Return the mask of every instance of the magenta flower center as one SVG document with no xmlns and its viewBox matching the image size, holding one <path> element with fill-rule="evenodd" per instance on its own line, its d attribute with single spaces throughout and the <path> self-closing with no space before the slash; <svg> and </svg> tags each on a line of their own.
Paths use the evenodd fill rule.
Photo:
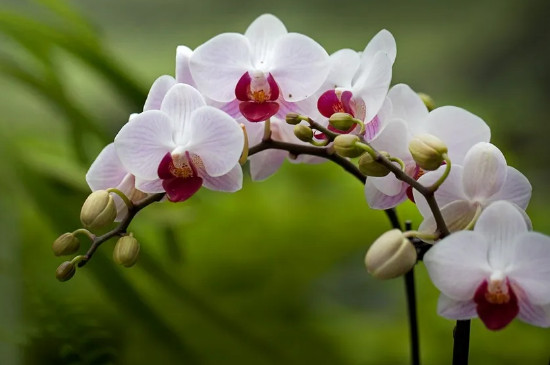
<svg viewBox="0 0 550 365">
<path fill-rule="evenodd" d="M 280 89 L 270 73 L 256 72 L 252 73 L 246 72 L 240 79 L 237 84 L 235 90 L 236 99 L 240 101 L 239 106 L 242 115 L 248 120 L 252 122 L 257 122 L 264 121 L 277 113 L 279 109 L 279 105 L 276 101 L 279 97 Z"/>
<path fill-rule="evenodd" d="M 477 289 L 473 299 L 476 304 L 476 309 L 479 316 L 488 329 L 495 330 L 499 330 L 503 328 L 511 322 L 516 317 L 519 312 L 519 307 L 517 298 L 507 278 L 500 280 L 484 280 Z"/>
<path fill-rule="evenodd" d="M 183 155 L 174 155 L 167 153 L 159 165 L 158 172 L 159 177 L 170 201 L 177 202 L 186 200 L 199 190 L 202 185 L 202 179 L 198 173 L 197 167 L 204 168 L 204 165 L 199 156 L 190 154 L 188 151 Z"/>
</svg>

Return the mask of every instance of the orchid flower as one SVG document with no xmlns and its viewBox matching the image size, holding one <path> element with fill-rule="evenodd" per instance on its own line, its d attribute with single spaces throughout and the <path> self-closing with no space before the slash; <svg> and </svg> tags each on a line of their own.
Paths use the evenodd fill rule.
<svg viewBox="0 0 550 365">
<path fill-rule="evenodd" d="M 240 112 L 248 120 L 252 122 L 264 121 L 273 116 L 284 119 L 287 108 L 281 108 L 282 105 L 303 100 L 312 95 L 323 84 L 329 71 L 329 56 L 320 45 L 305 35 L 294 33 L 288 33 L 283 23 L 272 14 L 264 14 L 256 19 L 248 28 L 244 35 L 235 33 L 224 33 L 213 38 L 195 49 L 189 59 L 191 75 L 198 88 L 206 97 L 219 102 L 237 104 Z"/>
<path fill-rule="evenodd" d="M 380 130 L 372 140 L 370 144 L 379 151 L 384 151 L 402 160 L 405 166 L 405 171 L 409 176 L 417 178 L 424 172 L 416 164 L 409 151 L 408 146 L 412 138 L 421 134 L 431 134 L 442 140 L 448 146 L 448 155 L 453 163 L 461 164 L 467 151 L 478 142 L 488 142 L 490 138 L 490 129 L 482 119 L 463 109 L 452 106 L 445 106 L 437 108 L 429 112 L 420 97 L 408 86 L 404 84 L 398 84 L 391 88 L 384 104 L 377 115 L 380 121 Z M 409 185 L 399 180 L 391 173 L 384 177 L 368 177 L 365 187 L 365 194 L 367 202 L 372 209 L 388 209 L 396 206 L 405 200 L 409 189 Z"/>
<path fill-rule="evenodd" d="M 136 187 L 145 192 L 151 193 L 166 192 L 170 201 L 184 201 L 194 194 L 202 185 L 212 190 L 229 191 L 239 190 L 242 185 L 242 171 L 238 162 L 244 143 L 242 130 L 233 118 L 221 111 L 206 105 L 204 99 L 196 89 L 186 84 L 177 84 L 168 91 L 159 110 L 149 110 L 135 116 L 121 130 L 115 138 L 116 151 L 124 167 L 136 177 Z M 141 180 L 150 182 L 143 185 L 138 184 Z"/>
<path fill-rule="evenodd" d="M 375 135 L 379 127 L 379 120 L 375 117 L 386 97 L 392 76 L 392 68 L 396 55 L 396 44 L 391 32 L 382 29 L 367 45 L 364 51 L 360 53 L 350 49 L 342 49 L 330 55 L 331 67 L 327 80 L 321 89 L 322 93 L 318 99 L 317 105 L 320 112 L 324 117 L 329 118 L 336 112 L 342 112 L 347 113 L 364 122 L 367 128 L 365 137 L 368 141 Z M 339 131 L 329 125 L 330 130 L 341 133 L 348 133 L 357 127 L 353 126 L 349 131 Z"/>
<path fill-rule="evenodd" d="M 523 216 L 513 204 L 505 201 L 499 201 L 493 203 L 483 211 L 473 231 L 462 231 L 454 233 L 434 245 L 424 256 L 424 262 L 433 283 L 441 292 L 437 310 L 441 316 L 451 319 L 464 320 L 479 316 L 487 328 L 494 330 L 502 329 L 517 316 L 521 320 L 537 326 L 550 327 L 550 247 L 550 237 L 534 232 L 530 232 Z"/>
<path fill-rule="evenodd" d="M 490 143 L 480 142 L 471 148 L 466 155 L 462 165 L 453 164 L 450 174 L 436 192 L 435 197 L 445 221 L 450 230 L 454 231 L 466 228 L 470 222 L 474 221 L 482 210 L 494 201 L 503 200 L 511 202 L 522 212 L 526 209 L 530 199 L 532 190 L 531 185 L 526 177 L 514 168 L 507 166 L 505 158 L 499 149 Z M 419 210 L 425 219 L 420 226 L 420 230 L 433 232 L 436 226 L 435 221 L 426 201 L 418 192 L 414 190 L 414 196 Z M 438 170 L 426 173 L 418 181 L 425 186 L 429 186 L 437 180 L 443 172 L 444 167 L 440 167 Z M 530 224 L 528 217 L 523 213 L 529 226 Z"/>
</svg>

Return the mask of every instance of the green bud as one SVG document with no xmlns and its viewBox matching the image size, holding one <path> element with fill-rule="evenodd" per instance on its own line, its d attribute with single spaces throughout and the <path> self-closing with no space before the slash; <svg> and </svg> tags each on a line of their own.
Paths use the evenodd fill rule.
<svg viewBox="0 0 550 365">
<path fill-rule="evenodd" d="M 54 242 L 52 246 L 53 251 L 55 256 L 60 256 L 69 255 L 75 253 L 79 249 L 80 245 L 79 239 L 72 233 L 68 232 L 58 237 Z"/>
<path fill-rule="evenodd" d="M 300 141 L 308 142 L 312 141 L 313 137 L 313 131 L 308 127 L 302 124 L 299 124 L 294 127 L 294 133 L 298 139 L 302 140 Z"/>
<path fill-rule="evenodd" d="M 134 265 L 137 261 L 140 250 L 140 246 L 138 241 L 132 236 L 134 235 L 130 233 L 130 235 L 121 237 L 117 242 L 114 249 L 113 254 L 113 258 L 116 263 L 126 267 L 130 267 Z"/>
<path fill-rule="evenodd" d="M 366 152 L 361 148 L 356 145 L 356 142 L 359 142 L 360 140 L 358 136 L 351 134 L 342 134 L 337 136 L 334 140 L 334 148 L 336 153 L 344 157 L 357 157 Z"/>
<path fill-rule="evenodd" d="M 59 266 L 56 271 L 56 277 L 59 281 L 63 282 L 68 280 L 72 278 L 74 275 L 76 271 L 76 267 L 73 263 L 69 261 L 65 261 L 60 265 Z"/>
<path fill-rule="evenodd" d="M 329 119 L 329 123 L 335 128 L 342 131 L 347 131 L 353 126 L 357 123 L 356 122 L 353 117 L 349 114 L 348 113 L 338 112 L 339 113 L 334 113 Z"/>
<path fill-rule="evenodd" d="M 375 160 L 369 153 L 365 153 L 359 158 L 358 163 L 358 167 L 361 172 L 366 175 L 376 177 L 381 177 L 385 176 L 391 172 L 387 167 L 380 163 Z M 389 153 L 385 152 L 380 152 L 380 154 L 389 159 L 390 157 Z"/>
<path fill-rule="evenodd" d="M 116 217 L 117 211 L 113 197 L 106 190 L 98 190 L 89 195 L 82 207 L 80 218 L 82 223 L 86 228 L 93 229 L 101 228 L 112 223 Z"/>
<path fill-rule="evenodd" d="M 300 115 L 296 113 L 288 113 L 285 119 L 288 124 L 295 125 L 299 124 L 302 120 L 300 117 Z"/>
<path fill-rule="evenodd" d="M 365 262 L 368 272 L 378 279 L 391 279 L 402 275 L 406 273 L 415 265 L 417 258 L 417 253 L 414 246 L 403 234 L 399 229 L 393 229 L 380 236 L 370 247 L 365 258 Z"/>
<path fill-rule="evenodd" d="M 427 107 L 428 111 L 433 111 L 431 110 L 435 109 L 435 103 L 433 99 L 428 95 L 424 93 L 418 93 L 418 95 L 421 99 L 425 105 Z"/>
<path fill-rule="evenodd" d="M 444 156 L 448 151 L 447 146 L 439 138 L 429 134 L 421 134 L 414 137 L 409 144 L 409 150 L 416 163 L 423 169 L 429 171 L 433 171 L 440 167 L 444 160 Z"/>
</svg>

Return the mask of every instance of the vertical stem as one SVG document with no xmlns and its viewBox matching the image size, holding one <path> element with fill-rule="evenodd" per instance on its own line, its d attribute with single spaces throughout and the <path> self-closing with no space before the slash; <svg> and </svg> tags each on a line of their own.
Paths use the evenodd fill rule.
<svg viewBox="0 0 550 365">
<path fill-rule="evenodd" d="M 405 283 L 406 294 L 409 325 L 410 340 L 411 362 L 412 365 L 420 365 L 420 352 L 418 328 L 415 285 L 414 272 L 414 266 L 410 271 L 406 273 L 404 277 Z M 406 230 L 411 230 L 412 226 L 410 221 L 406 221 L 405 226 Z"/>
<path fill-rule="evenodd" d="M 457 320 L 455 328 L 453 334 L 454 339 L 453 354 L 453 360 L 452 365 L 468 365 L 469 350 L 470 328 L 470 320 Z"/>
</svg>

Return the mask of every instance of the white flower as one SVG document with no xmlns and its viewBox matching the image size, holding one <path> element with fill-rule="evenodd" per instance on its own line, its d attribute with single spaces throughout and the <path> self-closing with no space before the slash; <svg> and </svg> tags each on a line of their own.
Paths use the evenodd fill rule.
<svg viewBox="0 0 550 365">
<path fill-rule="evenodd" d="M 424 256 L 424 262 L 433 283 L 441 292 L 438 308 L 438 313 L 446 318 L 462 320 L 479 316 L 488 329 L 495 330 L 503 328 L 517 316 L 521 320 L 537 326 L 550 327 L 550 237 L 534 232 L 530 232 L 523 216 L 514 205 L 503 200 L 492 204 L 482 213 L 473 231 L 462 231 L 454 233 L 434 245 Z"/>
<path fill-rule="evenodd" d="M 242 130 L 233 118 L 221 111 L 206 105 L 200 93 L 191 86 L 183 84 L 177 84 L 169 90 L 161 104 L 160 110 L 149 110 L 135 116 L 121 130 L 115 138 L 116 151 L 124 167 L 136 177 L 136 187 L 144 192 L 154 193 L 166 191 L 169 201 L 182 201 L 187 199 L 197 191 L 202 185 L 213 190 L 232 191 L 240 190 L 242 183 L 242 171 L 238 163 L 244 143 Z M 141 186 L 140 181 L 154 182 Z"/>
<path fill-rule="evenodd" d="M 265 14 L 256 19 L 248 28 L 244 35 L 235 33 L 224 33 L 213 38 L 195 49 L 189 60 L 191 75 L 199 90 L 207 97 L 219 102 L 237 102 L 242 115 L 252 122 L 264 121 L 272 116 L 285 117 L 280 110 L 281 104 L 303 100 L 312 95 L 324 83 L 330 67 L 328 54 L 319 44 L 302 34 L 288 33 L 282 22 L 273 15 Z"/>
<path fill-rule="evenodd" d="M 342 112 L 347 113 L 367 123 L 365 138 L 369 140 L 374 136 L 379 127 L 379 121 L 376 116 L 386 97 L 392 76 L 392 68 L 396 55 L 396 45 L 392 34 L 386 30 L 381 30 L 367 45 L 363 52 L 359 52 L 349 49 L 342 49 L 330 55 L 331 69 L 326 81 L 321 90 L 322 94 L 318 98 L 317 106 L 320 112 L 324 117 L 329 118 L 336 112 Z M 355 127 L 348 131 L 340 131 L 329 126 L 329 129 L 339 133 L 350 133 Z"/>
<path fill-rule="evenodd" d="M 526 177 L 514 168 L 507 166 L 505 158 L 499 149 L 490 143 L 480 142 L 472 147 L 465 156 L 462 166 L 457 164 L 453 164 L 449 176 L 436 192 L 435 196 L 445 221 L 451 231 L 455 231 L 465 228 L 479 213 L 483 209 L 493 202 L 499 200 L 505 200 L 515 204 L 521 211 L 525 210 L 530 200 L 532 188 Z M 417 206 L 422 215 L 425 219 L 419 229 L 429 231 L 434 231 L 436 226 L 430 209 L 425 199 L 415 190 L 414 195 Z M 425 186 L 430 186 L 441 176 L 445 167 L 443 166 L 436 170 L 425 174 L 417 180 Z M 525 215 L 528 224 L 530 224 L 527 216 Z"/>
<path fill-rule="evenodd" d="M 380 130 L 370 143 L 376 150 L 388 152 L 392 156 L 399 158 L 404 162 L 407 174 L 412 177 L 418 177 L 422 172 L 417 166 L 408 149 L 409 143 L 413 137 L 422 134 L 431 134 L 441 139 L 448 148 L 448 155 L 453 163 L 461 164 L 467 151 L 475 144 L 479 142 L 488 142 L 490 138 L 490 129 L 482 119 L 463 109 L 452 106 L 445 106 L 437 108 L 429 112 L 419 96 L 409 86 L 402 84 L 398 84 L 391 88 L 385 102 L 377 116 L 381 124 Z M 409 185 L 395 178 L 392 173 L 384 177 L 369 177 L 365 186 L 365 196 L 370 207 L 374 209 L 388 209 L 396 206 L 406 199 Z"/>
</svg>

